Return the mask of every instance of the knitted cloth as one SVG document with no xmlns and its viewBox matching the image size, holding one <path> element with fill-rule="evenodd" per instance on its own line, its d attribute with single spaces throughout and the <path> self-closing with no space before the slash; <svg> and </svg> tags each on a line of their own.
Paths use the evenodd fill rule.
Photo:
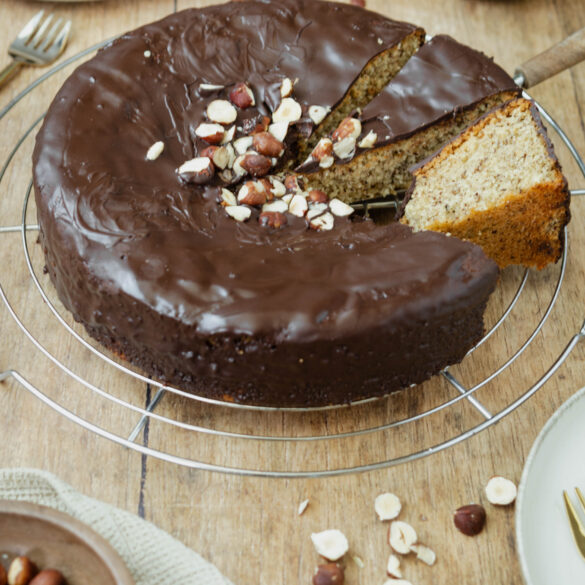
<svg viewBox="0 0 585 585">
<path fill-rule="evenodd" d="M 210 563 L 162 530 L 134 515 L 81 494 L 49 472 L 32 469 L 0 469 L 0 499 L 27 501 L 53 508 L 74 517 L 93 529 L 108 541 L 124 561 L 137 585 L 232 585 L 229 581 Z"/>
</svg>

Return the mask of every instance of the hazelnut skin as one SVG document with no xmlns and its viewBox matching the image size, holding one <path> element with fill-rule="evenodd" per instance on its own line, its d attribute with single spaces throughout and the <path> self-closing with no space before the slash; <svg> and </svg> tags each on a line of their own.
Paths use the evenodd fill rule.
<svg viewBox="0 0 585 585">
<path fill-rule="evenodd" d="M 482 505 L 476 504 L 470 504 L 461 507 L 456 510 L 454 514 L 454 524 L 460 532 L 468 536 L 474 536 L 478 534 L 483 530 L 486 520 L 486 512 Z"/>
<path fill-rule="evenodd" d="M 327 563 L 318 566 L 312 580 L 313 585 L 344 585 L 344 571 L 342 567 L 335 563 Z"/>
<path fill-rule="evenodd" d="M 29 585 L 64 585 L 65 581 L 64 577 L 61 572 L 55 569 L 45 569 L 40 572 L 30 581 Z"/>
</svg>

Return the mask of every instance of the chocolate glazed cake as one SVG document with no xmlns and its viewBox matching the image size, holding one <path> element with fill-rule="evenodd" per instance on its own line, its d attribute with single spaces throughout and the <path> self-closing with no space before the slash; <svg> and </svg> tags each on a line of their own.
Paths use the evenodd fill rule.
<svg viewBox="0 0 585 585">
<path fill-rule="evenodd" d="M 352 216 L 349 206 L 316 190 L 306 194 L 294 177 L 275 176 L 295 158 L 296 145 L 323 131 L 352 105 L 367 102 L 378 90 L 372 81 L 382 68 L 390 79 L 421 43 L 422 30 L 351 6 L 311 0 L 248 1 L 182 12 L 120 37 L 75 71 L 57 95 L 38 134 L 34 155 L 34 182 L 42 244 L 50 277 L 63 303 L 98 341 L 162 381 L 208 397 L 251 404 L 281 406 L 313 406 L 343 403 L 384 394 L 427 379 L 448 364 L 459 361 L 482 334 L 484 306 L 497 281 L 497 267 L 477 246 L 431 232 L 416 233 L 400 223 L 383 226 Z"/>
</svg>

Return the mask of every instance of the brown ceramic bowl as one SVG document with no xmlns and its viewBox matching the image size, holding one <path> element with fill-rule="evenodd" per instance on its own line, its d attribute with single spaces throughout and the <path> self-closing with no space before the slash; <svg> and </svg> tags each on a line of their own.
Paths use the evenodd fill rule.
<svg viewBox="0 0 585 585">
<path fill-rule="evenodd" d="M 23 555 L 29 557 L 40 569 L 53 568 L 60 570 L 67 580 L 67 585 L 135 585 L 132 577 L 121 559 L 108 542 L 84 524 L 72 517 L 53 509 L 26 502 L 0 500 L 0 562 L 7 568 L 14 557 Z"/>
</svg>

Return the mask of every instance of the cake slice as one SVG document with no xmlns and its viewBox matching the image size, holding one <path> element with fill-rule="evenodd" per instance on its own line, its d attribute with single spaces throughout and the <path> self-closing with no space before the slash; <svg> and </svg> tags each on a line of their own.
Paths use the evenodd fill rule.
<svg viewBox="0 0 585 585">
<path fill-rule="evenodd" d="M 567 184 L 535 105 L 529 100 L 519 98 L 489 112 L 434 156 L 413 170 L 414 180 L 407 197 L 401 221 L 417 230 L 430 230 L 444 232 L 480 245 L 486 254 L 496 261 L 501 268 L 516 264 L 540 269 L 560 258 L 563 247 L 564 226 L 569 222 L 569 195 Z"/>
<path fill-rule="evenodd" d="M 303 175 L 310 187 L 324 190 L 336 197 L 348 202 L 395 194 L 407 189 L 411 180 L 409 167 L 426 158 L 459 133 L 488 110 L 517 96 L 520 90 L 509 75 L 485 55 L 459 43 L 448 36 L 438 35 L 428 42 L 414 55 L 386 87 L 354 118 L 346 118 L 330 138 L 323 139 L 304 163 L 297 168 L 297 172 Z"/>
</svg>

